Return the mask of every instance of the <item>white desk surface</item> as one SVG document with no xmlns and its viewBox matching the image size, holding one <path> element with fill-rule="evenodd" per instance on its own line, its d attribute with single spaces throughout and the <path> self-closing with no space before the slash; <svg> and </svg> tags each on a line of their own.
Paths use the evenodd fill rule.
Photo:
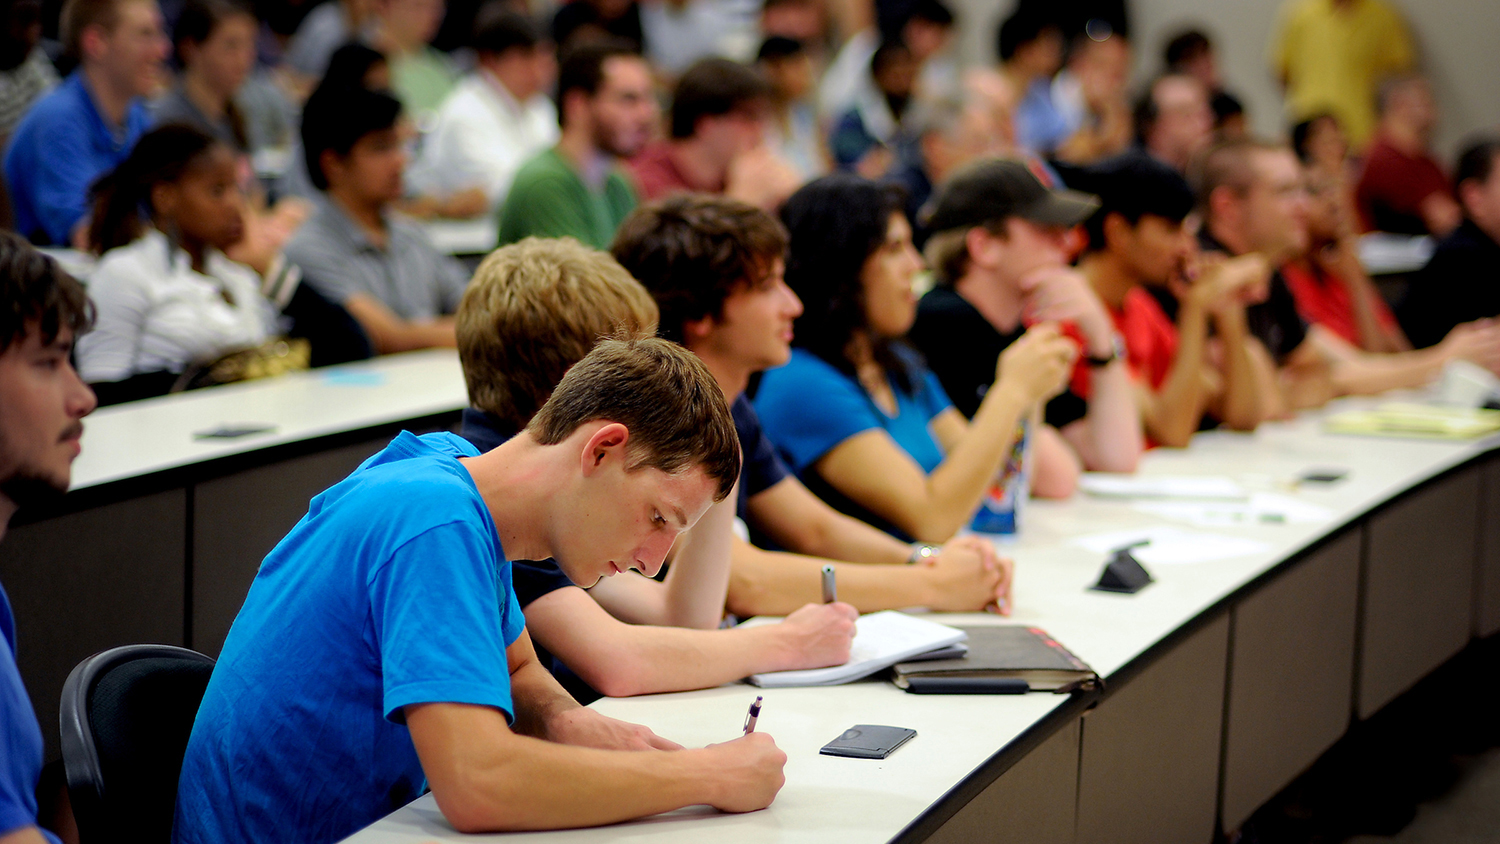
<svg viewBox="0 0 1500 844">
<path fill-rule="evenodd" d="M 450 348 L 380 357 L 372 360 L 132 402 L 101 409 L 85 419 L 81 454 L 74 463 L 72 489 L 80 489 L 269 447 L 466 408 L 467 394 L 456 352 Z M 226 426 L 272 425 L 273 430 L 232 439 L 196 439 L 193 434 Z"/>
<path fill-rule="evenodd" d="M 1497 446 L 1499 439 L 1460 443 L 1325 435 L 1319 431 L 1319 413 L 1295 421 L 1263 425 L 1255 434 L 1204 433 L 1186 450 L 1157 449 L 1147 455 L 1140 472 L 1149 475 L 1228 475 L 1253 492 L 1275 492 L 1325 507 L 1333 515 L 1321 524 L 1280 523 L 1211 528 L 1179 523 L 1134 509 L 1130 503 L 1078 495 L 1066 502 L 1035 502 L 1026 514 L 1023 538 L 1001 549 L 1017 560 L 1014 615 L 1008 619 L 972 614 L 940 615 L 936 619 L 951 624 L 1014 623 L 1041 626 L 1107 677 L 1245 584 L 1408 489 Z M 757 690 L 736 684 L 705 691 L 598 701 L 594 706 L 607 714 L 642 724 L 689 747 L 733 738 L 755 693 L 767 696 L 760 724 L 788 754 L 787 783 L 769 810 L 740 816 L 722 815 L 701 807 L 600 829 L 499 836 L 462 836 L 450 829 L 429 794 L 348 839 L 351 844 L 397 844 L 435 841 L 535 840 L 568 844 L 603 841 L 730 842 L 873 842 L 890 840 L 978 767 L 1068 700 L 1063 696 L 1035 693 L 1023 696 L 912 696 L 878 680 L 826 688 Z M 1079 535 L 1164 525 L 1243 537 L 1267 543 L 1262 552 L 1220 561 L 1150 567 L 1156 581 L 1134 596 L 1088 591 L 1102 569 L 1104 556 L 1067 542 Z M 820 757 L 816 749 L 858 722 L 916 728 L 918 736 L 883 762 Z M 1292 480 L 1309 468 L 1345 467 L 1349 476 L 1333 484 L 1293 486 Z M 1372 400 L 1345 400 L 1329 411 L 1369 405 Z"/>
</svg>

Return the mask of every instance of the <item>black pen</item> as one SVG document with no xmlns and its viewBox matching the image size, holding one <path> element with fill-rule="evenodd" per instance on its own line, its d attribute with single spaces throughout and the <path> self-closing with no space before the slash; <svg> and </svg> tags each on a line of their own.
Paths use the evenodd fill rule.
<svg viewBox="0 0 1500 844">
<path fill-rule="evenodd" d="M 757 696 L 754 702 L 750 705 L 748 714 L 743 729 L 743 735 L 748 735 L 754 731 L 758 717 L 760 713 L 762 705 L 762 696 Z"/>
<path fill-rule="evenodd" d="M 835 602 L 837 600 L 836 591 L 835 570 L 832 565 L 824 565 L 821 570 L 822 578 L 822 602 L 826 604 Z"/>
</svg>

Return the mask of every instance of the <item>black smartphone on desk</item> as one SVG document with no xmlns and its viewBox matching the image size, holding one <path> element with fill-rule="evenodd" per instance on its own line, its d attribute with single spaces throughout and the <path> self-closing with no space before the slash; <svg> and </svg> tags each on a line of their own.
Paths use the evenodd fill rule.
<svg viewBox="0 0 1500 844">
<path fill-rule="evenodd" d="M 883 759 L 916 735 L 916 731 L 906 728 L 876 725 L 857 725 L 845 731 L 841 736 L 820 748 L 820 754 L 854 758 Z"/>
</svg>

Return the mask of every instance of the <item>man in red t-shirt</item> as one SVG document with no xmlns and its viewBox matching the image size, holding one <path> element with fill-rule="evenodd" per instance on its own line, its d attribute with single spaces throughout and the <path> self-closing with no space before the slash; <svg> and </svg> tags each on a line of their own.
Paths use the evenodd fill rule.
<svg viewBox="0 0 1500 844">
<path fill-rule="evenodd" d="M 1205 263 L 1200 261 L 1188 217 L 1194 205 L 1193 194 L 1184 179 L 1168 166 L 1145 156 L 1133 155 L 1107 162 L 1090 172 L 1087 187 L 1100 196 L 1101 206 L 1086 224 L 1090 243 L 1079 268 L 1108 309 L 1125 341 L 1128 363 L 1136 380 L 1146 433 L 1155 444 L 1184 447 L 1207 414 L 1238 430 L 1253 430 L 1266 415 L 1266 395 L 1275 381 L 1269 355 L 1248 332 L 1245 305 L 1263 294 L 1270 269 L 1257 255 Z M 1175 297 L 1175 323 L 1151 292 L 1169 289 Z"/>
<path fill-rule="evenodd" d="M 670 138 L 653 142 L 628 162 L 644 203 L 678 192 L 721 194 L 773 212 L 802 182 L 794 169 L 771 151 L 764 141 L 772 91 L 768 81 L 755 69 L 724 58 L 706 58 L 687 68 L 675 87 L 670 112 Z"/>
<path fill-rule="evenodd" d="M 1462 214 L 1451 192 L 1451 185 L 1442 168 L 1429 154 L 1431 135 L 1437 120 L 1434 98 L 1426 80 L 1420 77 L 1404 77 L 1387 83 L 1380 93 L 1378 131 L 1367 152 L 1356 190 L 1356 200 L 1364 229 L 1407 234 L 1445 236 L 1461 223 Z"/>
</svg>

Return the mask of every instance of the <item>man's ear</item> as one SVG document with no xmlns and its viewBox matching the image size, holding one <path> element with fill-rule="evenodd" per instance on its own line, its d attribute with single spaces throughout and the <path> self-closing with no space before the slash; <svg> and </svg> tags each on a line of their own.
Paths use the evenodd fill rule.
<svg viewBox="0 0 1500 844">
<path fill-rule="evenodd" d="M 705 316 L 694 320 L 684 321 L 682 329 L 682 333 L 685 344 L 690 346 L 694 343 L 701 341 L 711 333 L 715 325 L 715 319 L 711 316 Z"/>
<path fill-rule="evenodd" d="M 1106 249 L 1114 245 L 1126 246 L 1129 235 L 1133 233 L 1130 225 L 1120 213 L 1111 212 L 1105 215 L 1102 228 L 1104 239 L 1104 243 L 1100 245 Z"/>
<path fill-rule="evenodd" d="M 150 204 L 158 214 L 164 217 L 174 217 L 179 193 L 174 184 L 162 182 L 152 186 L 149 199 Z"/>
<path fill-rule="evenodd" d="M 629 438 L 628 428 L 621 423 L 609 422 L 602 425 L 588 438 L 580 455 L 581 468 L 585 476 L 591 475 L 612 460 L 624 461 Z"/>
<path fill-rule="evenodd" d="M 968 252 L 970 263 L 985 269 L 992 269 L 998 264 L 1000 247 L 998 238 L 983 226 L 976 226 L 969 229 L 965 235 L 965 246 Z"/>
<path fill-rule="evenodd" d="M 318 162 L 326 181 L 331 185 L 333 181 L 333 174 L 336 170 L 342 173 L 343 158 L 338 153 L 331 149 L 325 149 L 319 154 Z"/>
<path fill-rule="evenodd" d="M 1222 220 L 1232 226 L 1238 224 L 1239 216 L 1237 212 L 1240 199 L 1236 190 L 1228 185 L 1221 185 L 1213 190 L 1207 199 L 1208 219 Z"/>
<path fill-rule="evenodd" d="M 79 60 L 98 58 L 107 47 L 108 32 L 102 27 L 96 24 L 84 28 L 79 34 L 79 49 L 80 53 Z"/>
</svg>

